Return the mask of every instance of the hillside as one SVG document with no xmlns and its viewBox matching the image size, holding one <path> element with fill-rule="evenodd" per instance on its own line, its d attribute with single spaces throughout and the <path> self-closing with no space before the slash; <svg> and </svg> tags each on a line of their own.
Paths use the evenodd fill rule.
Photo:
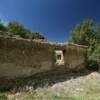
<svg viewBox="0 0 100 100">
<path fill-rule="evenodd" d="M 31 81 L 31 85 L 29 86 L 24 87 L 23 89 L 21 88 L 20 87 L 19 92 L 14 90 L 9 91 L 11 92 L 1 93 L 1 98 L 0 100 L 5 100 L 7 97 L 7 100 L 100 100 L 100 73 L 96 72 L 90 72 L 86 71 L 88 72 L 73 73 L 66 75 L 55 76 L 51 77 L 38 80 L 35 80 Z"/>
</svg>

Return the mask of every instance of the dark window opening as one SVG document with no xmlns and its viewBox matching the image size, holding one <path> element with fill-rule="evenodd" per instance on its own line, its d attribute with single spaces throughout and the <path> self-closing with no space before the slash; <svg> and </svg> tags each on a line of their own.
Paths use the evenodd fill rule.
<svg viewBox="0 0 100 100">
<path fill-rule="evenodd" d="M 57 60 L 61 60 L 61 55 L 57 55 Z"/>
</svg>

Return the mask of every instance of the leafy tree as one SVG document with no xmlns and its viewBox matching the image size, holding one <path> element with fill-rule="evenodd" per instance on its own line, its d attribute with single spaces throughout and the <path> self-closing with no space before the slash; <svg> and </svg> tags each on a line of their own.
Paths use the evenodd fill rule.
<svg viewBox="0 0 100 100">
<path fill-rule="evenodd" d="M 91 20 L 87 21 L 89 20 L 84 20 L 82 24 L 82 26 L 78 24 L 77 26 L 76 24 L 74 31 L 71 32 L 71 34 L 70 41 L 76 43 L 76 44 L 87 45 L 88 47 L 90 39 L 93 37 L 94 31 L 93 21 Z"/>
<path fill-rule="evenodd" d="M 81 33 L 81 28 L 80 24 L 78 24 L 75 26 L 75 30 L 71 32 L 70 42 L 73 42 L 77 44 L 81 44 L 81 38 L 80 31 Z"/>
<path fill-rule="evenodd" d="M 93 20 L 84 20 L 82 24 L 83 25 L 76 25 L 74 31 L 71 32 L 70 41 L 74 43 L 82 45 L 86 45 L 88 46 L 87 53 L 87 61 L 90 67 L 93 66 L 91 67 L 98 66 L 100 63 L 100 26 L 98 25 L 96 25 L 96 30 L 95 30 L 93 22 Z"/>
<path fill-rule="evenodd" d="M 33 39 L 40 39 L 45 40 L 45 38 L 42 34 L 41 36 L 41 33 L 37 32 L 32 32 L 25 28 L 24 26 L 17 22 L 11 22 L 9 23 L 7 29 L 8 27 L 8 32 L 13 33 L 12 35 L 18 35 L 23 38 L 25 38 L 28 39 L 26 38 Z"/>
<path fill-rule="evenodd" d="M 90 44 L 91 39 L 95 38 L 94 37 L 94 25 L 93 20 L 84 20 L 82 26 L 82 33 L 85 34 L 81 37 L 83 37 L 84 44 L 82 45 L 86 45 L 89 46 Z"/>
<path fill-rule="evenodd" d="M 7 32 L 6 34 L 10 36 L 14 36 L 15 35 L 16 36 L 17 35 L 22 38 L 29 39 L 40 39 L 44 41 L 48 41 L 47 40 L 41 33 L 37 32 L 32 32 L 26 28 L 24 27 L 25 26 L 16 21 L 9 22 L 7 26 L 4 25 L 0 19 L 0 31 Z M 3 34 L 2 33 L 2 35 L 3 35 Z"/>
<path fill-rule="evenodd" d="M 97 24 L 96 27 L 95 38 L 99 43 L 100 41 L 100 24 Z"/>
<path fill-rule="evenodd" d="M 42 35 L 40 34 L 42 33 L 36 32 L 31 32 L 30 37 L 32 39 L 44 39 L 46 38 Z"/>
<path fill-rule="evenodd" d="M 77 24 L 75 27 L 74 31 L 71 32 L 70 42 L 71 42 L 81 45 L 86 45 L 87 43 L 87 38 L 86 40 L 87 36 L 87 35 L 82 29 L 83 25 L 82 28 L 80 24 Z"/>
<path fill-rule="evenodd" d="M 17 22 L 10 22 L 8 25 L 7 29 L 9 30 L 7 31 L 13 33 L 13 35 L 18 35 L 23 38 L 29 38 L 30 31 L 24 27 L 24 26 Z"/>
<path fill-rule="evenodd" d="M 6 25 L 5 27 L 1 20 L 0 19 L 0 31 L 6 31 Z"/>
<path fill-rule="evenodd" d="M 82 31 L 85 33 L 89 34 L 89 35 L 93 33 L 94 31 L 94 25 L 93 20 L 84 20 L 82 24 Z"/>
</svg>

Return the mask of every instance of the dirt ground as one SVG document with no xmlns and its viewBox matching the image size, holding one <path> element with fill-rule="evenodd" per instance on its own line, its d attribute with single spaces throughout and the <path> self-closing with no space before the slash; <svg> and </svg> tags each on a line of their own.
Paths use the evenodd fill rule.
<svg viewBox="0 0 100 100">
<path fill-rule="evenodd" d="M 31 100 L 100 100 L 100 73 L 98 72 L 94 72 L 84 71 L 86 72 L 71 73 L 67 75 L 52 75 L 52 76 L 48 78 L 46 77 L 43 79 L 35 80 L 31 80 L 28 84 L 28 85 L 23 88 L 19 88 L 19 91 L 15 92 L 15 90 L 11 90 L 10 92 L 4 94 L 6 97 L 7 98 L 2 98 L 2 96 L 0 100 Z"/>
</svg>

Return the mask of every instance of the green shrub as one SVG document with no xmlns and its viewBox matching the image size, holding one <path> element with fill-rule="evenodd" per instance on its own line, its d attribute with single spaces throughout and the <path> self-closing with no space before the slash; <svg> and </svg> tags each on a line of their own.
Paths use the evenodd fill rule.
<svg viewBox="0 0 100 100">
<path fill-rule="evenodd" d="M 96 71 L 99 70 L 99 65 L 97 61 L 91 60 L 92 61 L 87 61 L 87 66 L 88 64 L 87 68 L 92 71 Z"/>
</svg>

